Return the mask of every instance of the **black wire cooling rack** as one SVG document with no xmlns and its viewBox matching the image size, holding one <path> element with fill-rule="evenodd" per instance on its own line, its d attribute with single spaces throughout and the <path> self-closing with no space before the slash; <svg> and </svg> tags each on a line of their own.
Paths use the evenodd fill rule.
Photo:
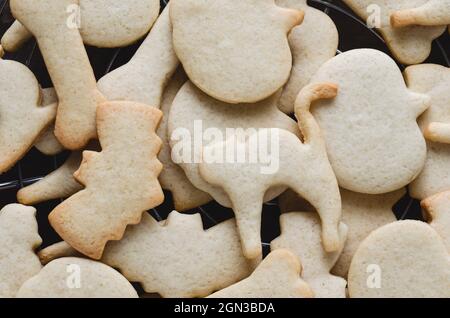
<svg viewBox="0 0 450 318">
<path fill-rule="evenodd" d="M 369 28 L 347 7 L 339 0 L 310 0 L 309 5 L 321 10 L 330 16 L 338 27 L 340 39 L 338 54 L 356 48 L 374 48 L 391 55 L 382 37 L 374 30 Z M 16 194 L 19 189 L 35 182 L 59 167 L 68 156 L 67 152 L 51 157 L 46 156 L 33 148 L 15 167 L 8 172 L 0 176 L 0 207 L 10 203 L 16 202 Z M 101 49 L 89 47 L 87 49 L 97 79 L 129 61 L 141 42 L 128 47 L 117 49 Z M 15 54 L 6 54 L 4 58 L 18 61 L 28 66 L 34 73 L 43 87 L 52 87 L 51 82 L 40 53 L 35 42 L 31 41 Z M 262 237 L 264 242 L 269 242 L 279 235 L 279 212 L 277 200 L 264 204 L 262 227 Z M 61 240 L 48 223 L 48 214 L 61 200 L 55 200 L 37 205 L 39 230 L 44 242 L 42 248 Z M 233 212 L 213 202 L 190 212 L 195 213 L 200 212 L 206 228 L 210 227 L 233 216 Z M 426 62 L 449 66 L 450 37 L 447 32 L 443 36 L 434 42 L 431 55 Z M 419 203 L 407 194 L 393 209 L 399 219 L 421 219 L 421 214 Z M 14 20 L 10 13 L 8 0 L 0 0 L 0 36 L 4 33 Z M 172 199 L 170 193 L 166 193 L 166 199 L 163 205 L 150 212 L 157 220 L 164 220 L 173 209 Z M 163 8 L 169 0 L 160 1 Z M 268 249 L 268 243 L 263 243 L 266 253 Z M 399 67 L 403 70 L 405 66 L 399 64 Z"/>
</svg>

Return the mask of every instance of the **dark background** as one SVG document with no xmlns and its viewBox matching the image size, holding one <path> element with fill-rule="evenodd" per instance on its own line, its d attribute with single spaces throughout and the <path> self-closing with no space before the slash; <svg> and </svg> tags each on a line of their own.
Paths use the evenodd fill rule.
<svg viewBox="0 0 450 318">
<path fill-rule="evenodd" d="M 384 42 L 374 31 L 369 29 L 339 0 L 330 1 L 310 0 L 310 5 L 326 12 L 335 22 L 338 28 L 340 37 L 339 51 L 343 52 L 357 48 L 374 48 L 390 54 Z M 47 157 L 33 148 L 15 167 L 8 172 L 0 176 L 0 207 L 10 203 L 16 202 L 16 192 L 22 187 L 30 184 L 54 170 L 63 163 L 69 153 L 65 153 L 52 157 Z M 124 64 L 131 58 L 141 42 L 132 46 L 119 49 L 101 49 L 89 47 L 87 49 L 97 80 L 111 70 Z M 51 87 L 52 85 L 36 43 L 32 40 L 16 53 L 5 55 L 4 59 L 12 59 L 28 65 L 34 73 L 43 87 Z M 50 227 L 47 218 L 49 212 L 61 201 L 57 200 L 36 205 L 40 233 L 44 241 L 42 248 L 61 240 L 58 236 Z M 264 205 L 262 233 L 263 241 L 268 243 L 279 234 L 279 211 L 276 200 Z M 233 216 L 232 211 L 222 208 L 216 203 L 212 203 L 190 212 L 193 213 L 201 212 L 206 227 L 210 227 L 217 223 Z M 446 31 L 441 38 L 434 42 L 432 52 L 426 63 L 432 63 L 450 66 L 448 55 L 450 51 L 450 37 Z M 420 203 L 407 195 L 393 208 L 399 219 L 411 218 L 421 219 Z M 8 0 L 0 0 L 0 37 L 14 21 L 9 9 Z M 154 217 L 161 220 L 166 218 L 173 209 L 170 193 L 166 193 L 166 201 L 162 206 L 150 211 Z M 404 65 L 398 65 L 403 71 Z M 169 1 L 161 1 L 162 5 Z M 266 252 L 268 247 L 265 243 Z"/>
</svg>

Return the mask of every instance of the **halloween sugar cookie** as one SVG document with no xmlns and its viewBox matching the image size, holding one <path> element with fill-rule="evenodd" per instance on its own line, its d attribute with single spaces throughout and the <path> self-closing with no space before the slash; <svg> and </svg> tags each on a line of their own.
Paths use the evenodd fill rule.
<svg viewBox="0 0 450 318">
<path fill-rule="evenodd" d="M 124 237 L 121 241 L 108 243 L 102 261 L 120 270 L 131 281 L 141 282 L 147 293 L 158 293 L 164 297 L 204 297 L 219 289 L 224 288 L 245 278 L 252 272 L 254 264 L 245 258 L 242 252 L 236 227 L 234 220 L 229 220 L 204 231 L 200 214 L 190 215 L 184 215 L 177 212 L 172 212 L 166 221 L 159 223 L 150 216 L 145 214 L 140 224 L 128 228 Z"/>
<path fill-rule="evenodd" d="M 0 59 L 0 72 L 4 79 L 0 85 L 0 174 L 5 172 L 14 166 L 26 153 L 33 145 L 40 135 L 50 124 L 55 115 L 56 109 L 56 104 L 40 107 L 40 87 L 33 73 L 24 65 L 14 61 Z"/>
<path fill-rule="evenodd" d="M 292 29 L 289 35 L 289 43 L 293 57 L 293 65 L 290 77 L 284 88 L 279 102 L 279 106 L 282 111 L 286 113 L 293 113 L 295 100 L 301 89 L 308 84 L 311 78 L 323 63 L 335 56 L 338 47 L 339 37 L 337 29 L 333 21 L 328 15 L 314 8 L 308 6 L 306 0 L 277 0 L 276 4 L 282 7 L 293 9 L 301 10 L 305 12 L 305 17 L 302 24 Z"/>
<path fill-rule="evenodd" d="M 303 18 L 303 12 L 279 7 L 275 5 L 274 0 L 207 0 L 203 1 L 191 0 L 173 0 L 170 6 L 170 14 L 173 27 L 173 40 L 175 51 L 191 81 L 205 93 L 219 100 L 230 103 L 253 103 L 264 99 L 272 95 L 285 84 L 288 79 L 292 66 L 292 58 L 287 38 L 288 32 L 296 25 L 300 24 Z"/>
<path fill-rule="evenodd" d="M 58 259 L 49 263 L 35 276 L 26 281 L 21 287 L 16 297 L 23 298 L 138 298 L 137 293 L 131 284 L 118 272 L 112 268 L 104 264 L 90 260 L 72 257 Z"/>
<path fill-rule="evenodd" d="M 212 200 L 211 196 L 193 186 L 186 176 L 182 168 L 172 161 L 171 150 L 168 133 L 168 118 L 172 103 L 178 91 L 186 81 L 187 78 L 182 70 L 178 70 L 169 83 L 163 95 L 161 106 L 161 110 L 164 115 L 156 134 L 163 140 L 163 145 L 158 157 L 164 166 L 159 178 L 159 180 L 163 189 L 171 191 L 174 203 L 175 209 L 181 212 L 195 208 L 205 204 Z"/>
<path fill-rule="evenodd" d="M 310 104 L 317 99 L 326 98 L 332 98 L 336 93 L 336 87 L 329 84 L 319 84 L 306 86 L 300 94 L 296 102 L 296 113 L 303 138 L 303 143 L 296 135 L 281 129 L 260 129 L 243 141 L 237 141 L 232 137 L 223 142 L 218 142 L 204 148 L 202 162 L 199 167 L 201 176 L 210 184 L 221 187 L 229 196 L 237 222 L 245 255 L 251 259 L 261 254 L 261 244 L 260 235 L 263 198 L 267 190 L 275 186 L 285 186 L 292 189 L 316 207 L 322 222 L 322 239 L 325 250 L 331 252 L 339 250 L 342 246 L 342 240 L 339 234 L 338 228 L 341 216 L 341 201 L 337 181 L 327 157 L 324 142 L 317 124 L 309 111 Z M 239 149 L 238 155 L 247 160 L 217 160 L 208 154 L 223 154 L 233 147 Z"/>
<path fill-rule="evenodd" d="M 442 239 L 434 229 L 424 222 L 408 220 L 395 222 L 384 226 L 371 233 L 360 245 L 353 258 L 350 266 L 348 280 L 350 296 L 354 298 L 445 298 L 450 297 L 450 258 L 446 247 Z"/>
<path fill-rule="evenodd" d="M 394 12 L 391 16 L 391 24 L 395 27 L 402 27 L 414 25 L 433 26 L 441 26 L 450 24 L 450 0 L 430 0 L 419 6 L 408 9 L 401 10 Z"/>
<path fill-rule="evenodd" d="M 11 204 L 0 210 L 0 239 L 1 243 L 0 248 L 0 298 L 10 298 L 15 297 L 20 287 L 24 282 L 38 273 L 42 267 L 37 256 L 34 251 L 41 244 L 42 240 L 38 233 L 38 226 L 35 218 L 36 210 L 32 207 L 28 207 L 16 204 Z"/>
<path fill-rule="evenodd" d="M 199 173 L 198 167 L 200 162 L 202 148 L 217 140 L 211 139 L 215 137 L 221 140 L 226 138 L 227 130 L 235 128 L 244 134 L 258 128 L 278 127 L 299 135 L 299 130 L 295 121 L 280 111 L 277 107 L 278 94 L 258 103 L 245 105 L 231 105 L 213 99 L 196 88 L 191 82 L 187 82 L 180 90 L 174 100 L 170 111 L 168 125 L 168 132 L 172 149 L 172 159 L 181 166 L 191 183 L 197 188 L 208 193 L 223 206 L 231 207 L 231 202 L 224 191 L 205 182 Z M 279 187 L 268 192 L 264 201 L 268 201 L 276 197 L 284 191 L 285 187 Z"/>
<path fill-rule="evenodd" d="M 398 11 L 419 7 L 430 0 L 342 0 L 346 4 L 371 26 L 376 27 L 382 35 L 391 51 L 399 62 L 409 65 L 422 63 L 430 54 L 432 41 L 441 35 L 447 27 L 443 26 L 428 27 L 430 26 L 410 26 L 401 28 L 397 28 L 392 25 L 390 19 L 392 14 Z"/>
<path fill-rule="evenodd" d="M 68 17 L 67 8 L 74 5 L 78 4 L 78 0 L 47 0 L 38 2 L 33 0 L 11 0 L 10 5 L 13 15 L 35 36 L 59 99 L 56 119 L 55 134 L 64 147 L 71 150 L 81 149 L 92 139 L 97 138 L 95 116 L 97 105 L 105 100 L 98 91 L 96 85 L 96 80 L 78 29 L 69 27 L 67 23 Z"/>
<path fill-rule="evenodd" d="M 121 239 L 127 225 L 139 223 L 143 212 L 161 204 L 165 198 L 157 178 L 163 167 L 156 157 L 161 147 L 161 142 L 155 132 L 162 115 L 160 111 L 155 108 L 130 102 L 109 102 L 100 105 L 97 112 L 98 133 L 102 152 L 84 151 L 83 156 L 83 162 L 74 175 L 77 181 L 84 185 L 85 189 L 75 194 L 55 208 L 49 216 L 50 223 L 60 236 L 73 247 L 84 254 L 95 259 L 101 258 L 105 245 L 108 241 Z"/>
<path fill-rule="evenodd" d="M 227 288 L 213 294 L 208 298 L 313 298 L 314 294 L 310 287 L 300 277 L 302 267 L 297 257 L 287 250 L 282 249 L 271 252 L 249 277 Z"/>
<path fill-rule="evenodd" d="M 429 64 L 409 66 L 404 73 L 409 89 L 415 92 L 429 95 L 431 98 L 431 106 L 419 119 L 419 126 L 426 132 L 429 124 L 436 122 L 450 123 L 450 113 L 448 105 L 450 104 L 450 69 L 444 66 Z M 427 147 L 428 149 L 426 162 L 424 168 L 418 177 L 409 186 L 411 196 L 420 200 L 443 191 L 450 190 L 450 145 L 429 140 L 427 140 Z"/>
<path fill-rule="evenodd" d="M 74 23 L 79 23 L 79 28 L 84 44 L 104 48 L 120 47 L 129 45 L 138 40 L 148 32 L 156 19 L 159 13 L 160 4 L 158 0 L 129 0 L 125 2 L 118 0 L 79 0 L 71 6 L 67 7 L 67 17 L 70 22 Z M 15 51 L 21 47 L 32 35 L 20 22 L 15 21 L 11 27 L 7 30 L 0 42 L 6 51 Z"/>
<path fill-rule="evenodd" d="M 312 83 L 331 82 L 339 86 L 339 91 L 336 98 L 317 102 L 311 110 L 322 131 L 327 147 L 327 152 L 340 186 L 351 191 L 369 194 L 379 194 L 391 192 L 404 187 L 418 176 L 425 164 L 426 156 L 426 143 L 416 120 L 430 105 L 430 96 L 408 90 L 398 66 L 390 57 L 379 51 L 371 49 L 357 49 L 340 54 L 324 64 L 312 79 Z"/>
<path fill-rule="evenodd" d="M 330 271 L 336 262 L 342 252 L 343 244 L 341 250 L 331 253 L 326 253 L 321 245 L 320 226 L 320 220 L 316 214 L 311 212 L 293 212 L 281 215 L 280 223 L 281 227 L 281 235 L 271 242 L 271 250 L 284 249 L 288 249 L 299 258 L 303 266 L 302 277 L 310 286 L 314 293 L 316 298 L 345 298 L 347 282 L 342 278 L 331 275 Z M 345 241 L 347 232 L 347 225 L 341 224 L 339 229 L 341 238 Z"/>
<path fill-rule="evenodd" d="M 167 5 L 152 29 L 131 60 L 126 64 L 107 74 L 99 80 L 98 85 L 99 90 L 110 100 L 124 100 L 138 102 L 158 108 L 160 108 L 162 94 L 167 83 L 179 64 L 179 61 L 173 49 L 172 40 L 172 29 L 169 16 L 169 9 L 170 5 Z"/>
<path fill-rule="evenodd" d="M 432 226 L 443 239 L 450 254 L 450 193 L 449 191 L 437 194 L 422 201 L 421 204 L 424 210 L 426 219 L 429 221 L 430 226 Z"/>
</svg>

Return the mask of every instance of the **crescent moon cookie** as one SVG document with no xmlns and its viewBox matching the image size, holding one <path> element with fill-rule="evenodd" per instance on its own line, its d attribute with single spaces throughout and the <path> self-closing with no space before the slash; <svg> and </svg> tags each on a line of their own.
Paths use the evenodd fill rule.
<svg viewBox="0 0 450 318">
<path fill-rule="evenodd" d="M 159 14 L 160 4 L 159 0 L 127 0 L 126 2 L 119 0 L 79 0 L 72 6 L 67 8 L 71 20 L 80 20 L 80 33 L 83 39 L 84 44 L 97 47 L 108 48 L 128 46 L 141 38 L 149 31 Z M 15 21 L 2 37 L 1 42 L 6 51 L 13 52 L 17 50 L 28 40 L 33 36 L 19 21 Z"/>
<path fill-rule="evenodd" d="M 236 129 L 236 132 L 250 132 L 254 129 L 278 127 L 299 135 L 299 130 L 296 122 L 277 108 L 278 94 L 255 104 L 241 105 L 231 105 L 213 99 L 196 88 L 191 82 L 187 82 L 180 90 L 173 101 L 169 116 L 168 127 L 168 132 L 172 149 L 172 157 L 177 164 L 179 164 L 192 184 L 197 188 L 211 195 L 217 202 L 226 207 L 231 207 L 231 203 L 227 195 L 223 190 L 204 181 L 198 171 L 202 148 L 215 140 L 212 140 L 216 134 L 223 139 L 230 129 Z M 286 187 L 278 187 L 269 191 L 265 197 L 265 201 L 270 201 L 286 190 Z"/>
<path fill-rule="evenodd" d="M 161 142 L 155 132 L 163 113 L 155 108 L 140 104 L 129 102 L 109 102 L 99 105 L 97 116 L 99 138 L 102 148 L 101 152 L 84 151 L 83 156 L 83 161 L 78 171 L 74 175 L 77 181 L 84 185 L 85 189 L 77 193 L 56 207 L 49 216 L 50 224 L 65 241 L 80 252 L 92 258 L 97 259 L 101 258 L 105 246 L 108 241 L 121 239 L 127 225 L 139 223 L 143 212 L 161 204 L 165 198 L 157 178 L 162 169 L 162 165 L 157 159 L 157 155 L 161 147 Z"/>
<path fill-rule="evenodd" d="M 4 207 L 0 212 L 0 289 L 0 298 L 11 298 L 15 297 L 20 287 L 24 282 L 38 273 L 42 267 L 34 250 L 41 246 L 42 240 L 38 233 L 38 225 L 35 216 L 36 212 L 36 208 L 16 204 L 12 204 Z"/>
<path fill-rule="evenodd" d="M 294 27 L 289 34 L 289 43 L 293 57 L 293 65 L 290 77 L 284 88 L 279 102 L 279 106 L 282 111 L 286 113 L 294 113 L 294 108 L 295 100 L 301 89 L 307 85 L 312 77 L 322 64 L 336 55 L 339 39 L 338 31 L 333 21 L 328 15 L 321 11 L 307 5 L 307 0 L 276 0 L 276 4 L 282 7 L 305 11 L 305 18 L 301 25 Z"/>
<path fill-rule="evenodd" d="M 95 118 L 96 109 L 98 104 L 105 101 L 97 89 L 95 77 L 78 29 L 67 23 L 69 14 L 66 8 L 78 4 L 78 0 L 45 0 L 41 1 L 27 0 L 11 0 L 10 5 L 13 15 L 35 36 L 58 96 L 59 100 L 56 119 L 55 134 L 64 147 L 71 150 L 81 149 L 92 139 L 97 138 Z"/>
<path fill-rule="evenodd" d="M 450 298 L 450 257 L 447 249 L 442 239 L 434 229 L 424 222 L 408 220 L 395 222 L 384 226 L 374 231 L 362 242 L 354 256 L 350 267 L 348 280 L 350 298 Z"/>
<path fill-rule="evenodd" d="M 313 298 L 314 294 L 310 287 L 300 277 L 302 267 L 297 257 L 287 250 L 281 249 L 269 254 L 249 277 L 227 288 L 213 294 L 208 298 Z"/>
<path fill-rule="evenodd" d="M 169 143 L 170 139 L 168 135 L 168 117 L 174 98 L 187 79 L 185 74 L 180 68 L 175 74 L 169 83 L 163 95 L 161 106 L 161 110 L 164 115 L 157 132 L 163 143 L 162 149 L 159 154 L 158 159 L 162 162 L 164 167 L 159 177 L 159 180 L 163 189 L 171 191 L 174 203 L 175 209 L 181 212 L 193 209 L 202 205 L 206 204 L 212 200 L 211 196 L 193 186 L 180 166 L 179 166 L 172 161 L 171 148 Z"/>
<path fill-rule="evenodd" d="M 326 142 L 328 155 L 340 186 L 351 191 L 369 194 L 381 194 L 395 191 L 404 187 L 416 178 L 424 167 L 426 158 L 426 142 L 416 120 L 430 105 L 430 96 L 416 93 L 407 89 L 405 82 L 397 65 L 390 57 L 379 51 L 371 49 L 356 49 L 341 54 L 325 63 L 312 79 L 312 83 L 332 82 L 339 86 L 339 92 L 336 98 L 317 102 L 311 110 L 322 131 Z"/>
<path fill-rule="evenodd" d="M 330 270 L 334 266 L 340 255 L 344 246 L 338 251 L 331 253 L 327 253 L 322 249 L 320 232 L 321 232 L 320 220 L 316 214 L 311 212 L 292 212 L 287 214 L 282 214 L 280 219 L 281 231 L 281 235 L 270 243 L 271 250 L 283 249 L 287 249 L 294 253 L 302 263 L 303 267 L 302 277 L 310 286 L 314 293 L 316 298 L 346 298 L 346 290 L 347 282 L 343 278 L 334 276 L 330 274 Z M 347 233 L 347 226 L 341 223 L 340 228 L 340 237 L 345 241 Z"/>
<path fill-rule="evenodd" d="M 391 51 L 398 61 L 406 65 L 419 64 L 426 60 L 430 54 L 432 41 L 440 36 L 445 30 L 447 26 L 437 26 L 433 27 L 425 26 L 411 26 L 400 28 L 394 27 L 391 23 L 391 15 L 399 11 L 418 7 L 428 2 L 430 0 L 343 0 L 351 9 L 369 24 L 375 26 L 382 35 Z"/>
<path fill-rule="evenodd" d="M 415 92 L 429 95 L 431 98 L 431 106 L 419 119 L 419 125 L 426 134 L 429 133 L 428 126 L 434 122 L 450 123 L 450 113 L 448 105 L 450 105 L 450 68 L 432 64 L 409 66 L 404 73 L 409 89 Z M 411 196 L 417 199 L 422 200 L 428 197 L 443 191 L 450 190 L 450 145 L 431 140 L 427 140 L 427 145 L 428 151 L 425 166 L 420 174 L 409 186 Z"/>
<path fill-rule="evenodd" d="M 430 0 L 419 6 L 409 9 L 400 10 L 395 12 L 391 15 L 391 24 L 395 27 L 402 27 L 414 25 L 433 26 L 441 26 L 450 24 L 450 0 Z"/>
<path fill-rule="evenodd" d="M 327 84 L 318 84 L 305 87 L 300 94 L 296 102 L 296 114 L 303 137 L 304 143 L 295 135 L 285 130 L 279 129 L 261 129 L 250 135 L 243 141 L 238 140 L 233 136 L 224 142 L 217 142 L 205 147 L 203 153 L 202 161 L 199 167 L 201 175 L 205 181 L 215 186 L 220 186 L 228 195 L 232 203 L 232 207 L 236 217 L 244 252 L 247 258 L 257 258 L 262 252 L 260 235 L 263 198 L 267 190 L 275 186 L 285 186 L 292 189 L 315 206 L 321 218 L 322 224 L 322 239 L 324 247 L 327 252 L 334 252 L 341 248 L 343 242 L 338 229 L 341 216 L 341 201 L 337 181 L 327 157 L 325 146 L 319 129 L 309 110 L 310 104 L 317 99 L 326 98 L 331 98 L 336 95 L 337 91 L 335 86 Z M 237 157 L 245 160 L 232 160 L 214 157 L 218 154 L 226 154 L 230 149 L 239 149 Z"/>
<path fill-rule="evenodd" d="M 129 282 L 118 272 L 114 269 L 104 264 L 87 259 L 70 257 L 58 259 L 49 263 L 35 276 L 26 281 L 21 287 L 17 295 L 18 298 L 138 298 L 137 292 Z"/>
<path fill-rule="evenodd" d="M 0 175 L 13 167 L 28 151 L 33 145 L 43 131 L 51 124 L 56 112 L 56 104 L 41 107 L 40 87 L 33 73 L 24 65 L 14 61 L 0 59 L 0 73 L 4 79 L 0 85 Z"/>
<path fill-rule="evenodd" d="M 173 42 L 175 51 L 191 81 L 205 93 L 219 100 L 232 104 L 245 103 L 254 103 L 269 97 L 282 87 L 287 82 L 292 66 L 292 58 L 287 37 L 288 32 L 303 20 L 303 12 L 279 7 L 275 5 L 274 0 L 206 0 L 202 1 L 192 0 L 172 0 L 170 8 L 170 14 L 173 27 Z"/>
</svg>

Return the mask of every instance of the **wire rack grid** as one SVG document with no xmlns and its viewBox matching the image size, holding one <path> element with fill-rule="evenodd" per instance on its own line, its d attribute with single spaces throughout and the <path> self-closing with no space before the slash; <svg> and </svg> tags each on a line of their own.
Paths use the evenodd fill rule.
<svg viewBox="0 0 450 318">
<path fill-rule="evenodd" d="M 335 22 L 338 28 L 340 37 L 340 43 L 337 54 L 356 48 L 375 48 L 390 54 L 382 37 L 374 30 L 370 28 L 339 0 L 310 0 L 309 4 L 329 15 Z M 16 201 L 16 192 L 21 188 L 40 180 L 46 175 L 60 166 L 67 157 L 69 153 L 64 153 L 50 158 L 41 154 L 33 148 L 14 168 L 0 177 L 0 206 Z M 114 49 L 100 49 L 89 47 L 87 49 L 96 77 L 99 78 L 116 68 L 124 64 L 131 58 L 141 42 L 129 47 Z M 18 61 L 28 66 L 35 74 L 43 87 L 48 87 L 52 86 L 43 61 L 35 41 L 31 41 L 15 54 L 6 54 L 5 58 Z M 266 253 L 269 248 L 269 242 L 280 234 L 278 221 L 280 213 L 276 200 L 265 204 L 263 210 L 262 232 L 263 244 Z M 47 219 L 48 213 L 62 200 L 56 200 L 38 205 L 38 220 L 40 233 L 44 240 L 43 247 L 61 240 L 51 228 Z M 207 228 L 219 223 L 233 216 L 233 212 L 213 202 L 188 213 L 200 212 Z M 427 62 L 449 66 L 450 39 L 447 33 L 443 37 L 435 41 L 432 52 Z M 399 219 L 411 218 L 420 220 L 421 214 L 418 202 L 407 195 L 393 208 Z M 13 21 L 9 8 L 8 0 L 0 0 L 0 36 L 4 33 Z M 162 221 L 173 209 L 172 199 L 170 193 L 166 193 L 166 199 L 163 205 L 149 212 L 157 219 Z M 160 4 L 162 8 L 170 1 L 162 0 Z M 404 66 L 399 64 L 400 68 L 404 70 Z"/>
</svg>

